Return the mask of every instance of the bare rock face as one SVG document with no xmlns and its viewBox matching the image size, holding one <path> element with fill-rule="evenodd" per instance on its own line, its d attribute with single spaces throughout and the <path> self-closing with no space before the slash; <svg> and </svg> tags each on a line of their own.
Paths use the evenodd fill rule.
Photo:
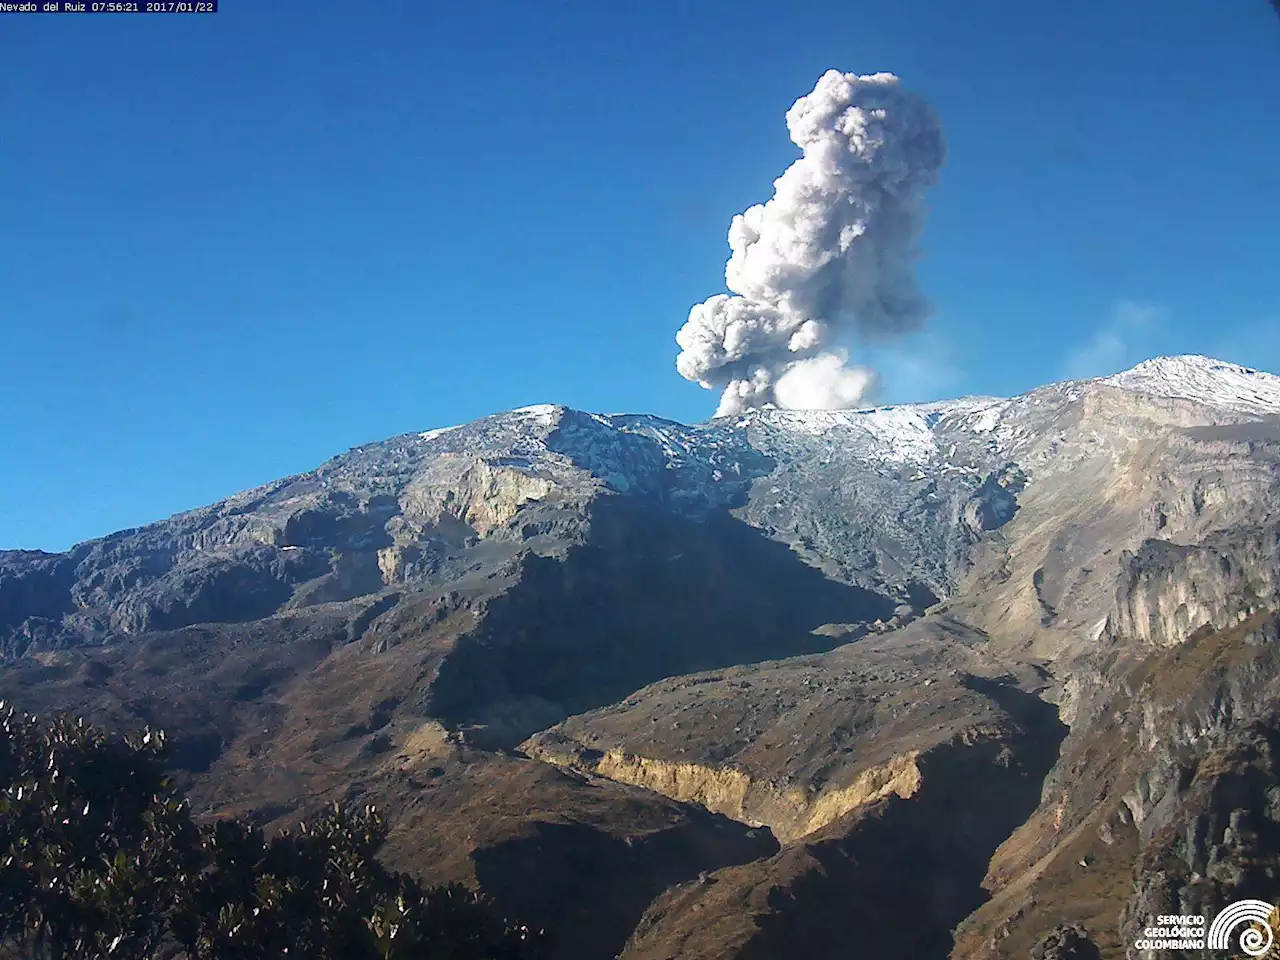
<svg viewBox="0 0 1280 960">
<path fill-rule="evenodd" d="M 442 455 L 403 488 L 399 502 L 403 522 L 396 531 L 403 539 L 415 539 L 428 530 L 454 522 L 482 538 L 507 523 L 527 504 L 545 499 L 555 488 L 554 481 L 499 462 L 488 462 L 461 455 Z"/>
<path fill-rule="evenodd" d="M 1106 380 L 1055 384 L 1024 395 L 855 411 L 759 411 L 694 426 L 541 405 L 357 448 L 317 468 L 155 524 L 81 544 L 62 554 L 0 552 L 0 696 L 44 712 L 71 708 L 118 727 L 161 725 L 171 731 L 175 767 L 198 807 L 283 825 L 336 798 L 381 804 L 395 825 L 386 857 L 426 877 L 482 885 L 511 913 L 562 929 L 562 956 L 577 958 L 842 958 L 854 955 L 973 958 L 1126 957 L 1151 915 L 1215 911 L 1238 897 L 1280 899 L 1275 769 L 1280 691 L 1280 379 L 1194 356 L 1158 359 Z"/>
<path fill-rule="evenodd" d="M 1081 927 L 1070 925 L 1061 925 L 1045 936 L 1036 946 L 1030 954 L 1030 960 L 1100 960 L 1101 956 L 1098 950 Z"/>
<path fill-rule="evenodd" d="M 1206 752 L 1175 808 L 1161 812 L 1135 867 L 1135 889 L 1122 915 L 1122 931 L 1135 942 L 1154 917 L 1173 912 L 1212 916 L 1233 901 L 1253 897 L 1256 890 L 1271 898 L 1280 885 L 1280 794 L 1277 777 L 1280 772 L 1280 726 L 1272 719 L 1249 724 Z M 1158 952 L 1137 950 L 1135 957 L 1154 957 Z M 1179 911 L 1163 909 L 1175 903 Z"/>
<path fill-rule="evenodd" d="M 1108 625 L 1108 632 L 1158 646 L 1175 646 L 1200 628 L 1223 629 L 1242 621 L 1256 611 L 1280 608 L 1280 530 L 1264 528 L 1217 537 L 1193 546 L 1162 540 L 1147 540 L 1135 554 L 1123 553 L 1120 561 L 1126 572 L 1117 592 L 1116 609 Z"/>
<path fill-rule="evenodd" d="M 1076 720 L 1045 783 L 1040 808 L 1010 837 L 992 859 L 985 884 L 993 896 L 959 927 L 954 957 L 1018 957 L 1055 923 L 1081 924 L 1104 956 L 1146 956 L 1132 947 L 1157 916 L 1175 914 L 1213 915 L 1235 899 L 1272 898 L 1280 891 L 1280 868 L 1270 853 L 1274 830 L 1269 792 L 1280 678 L 1280 627 L 1275 613 L 1268 611 L 1223 631 L 1202 630 L 1177 646 L 1138 657 L 1108 652 L 1081 682 Z M 1242 829 L 1230 830 L 1233 813 Z"/>
<path fill-rule="evenodd" d="M 975 537 L 1000 528 L 1012 518 L 1017 509 L 1017 494 L 1025 487 L 1026 477 L 1015 466 L 1009 466 L 1003 470 L 988 475 L 964 505 L 962 516 L 965 525 Z"/>
</svg>

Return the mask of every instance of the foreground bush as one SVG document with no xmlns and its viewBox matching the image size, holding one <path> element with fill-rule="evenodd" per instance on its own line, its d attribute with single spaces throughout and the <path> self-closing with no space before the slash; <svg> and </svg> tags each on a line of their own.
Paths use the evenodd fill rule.
<svg viewBox="0 0 1280 960">
<path fill-rule="evenodd" d="M 262 831 L 232 819 L 199 826 L 163 771 L 163 734 L 149 731 L 119 740 L 82 721 L 63 717 L 47 725 L 0 702 L 0 956 L 68 960 L 184 956 L 190 960 L 253 960 L 293 956 L 320 960 L 534 960 L 548 953 L 544 935 L 503 921 L 487 901 L 461 886 L 424 889 L 408 876 L 387 871 L 374 857 L 386 836 L 386 825 L 371 807 L 357 813 L 338 807 L 316 821 L 266 839 Z"/>
</svg>

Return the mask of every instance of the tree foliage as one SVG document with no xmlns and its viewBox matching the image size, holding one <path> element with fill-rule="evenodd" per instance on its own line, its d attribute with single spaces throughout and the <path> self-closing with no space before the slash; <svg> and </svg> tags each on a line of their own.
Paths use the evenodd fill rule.
<svg viewBox="0 0 1280 960">
<path fill-rule="evenodd" d="M 533 960 L 547 955 L 546 935 L 504 921 L 484 898 L 460 885 L 425 889 L 408 876 L 387 871 L 375 858 L 388 830 L 373 807 L 356 812 L 338 806 L 312 822 L 272 836 L 233 818 L 199 825 L 163 770 L 164 734 L 148 729 L 137 735 L 116 739 L 82 720 L 62 716 L 47 725 L 0 702 L 0 955 L 69 960 L 108 958 L 138 960 L 177 955 L 192 960 L 253 960 L 294 956 L 317 960 Z"/>
</svg>

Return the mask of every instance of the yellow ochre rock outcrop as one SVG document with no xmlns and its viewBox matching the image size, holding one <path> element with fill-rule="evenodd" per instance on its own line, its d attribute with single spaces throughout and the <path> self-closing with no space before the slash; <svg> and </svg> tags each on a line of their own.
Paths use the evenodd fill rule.
<svg viewBox="0 0 1280 960">
<path fill-rule="evenodd" d="M 800 839 L 854 811 L 892 795 L 909 798 L 920 788 L 919 751 L 910 751 L 859 771 L 848 784 L 815 792 L 802 786 L 782 787 L 764 778 L 755 778 L 740 769 L 687 762 L 675 762 L 633 755 L 616 748 L 592 758 L 580 752 L 569 755 L 534 745 L 529 755 L 546 762 L 566 766 L 622 783 L 643 787 L 675 800 L 693 803 L 753 827 L 768 826 L 780 842 L 788 843 Z"/>
</svg>

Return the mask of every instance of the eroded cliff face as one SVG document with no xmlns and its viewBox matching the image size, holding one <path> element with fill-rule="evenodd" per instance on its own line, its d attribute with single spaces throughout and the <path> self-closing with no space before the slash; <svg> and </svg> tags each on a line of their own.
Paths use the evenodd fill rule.
<svg viewBox="0 0 1280 960">
<path fill-rule="evenodd" d="M 438 527 L 458 524 L 481 538 L 508 523 L 527 504 L 545 499 L 557 487 L 552 478 L 534 475 L 501 462 L 488 462 L 471 457 L 448 455 L 436 459 L 426 471 L 414 478 L 400 493 L 399 500 L 401 523 L 397 525 L 396 534 L 410 543 L 417 542 L 425 532 Z"/>
<path fill-rule="evenodd" d="M 1057 765 L 1046 779 L 1040 809 L 995 853 L 985 884 L 993 895 L 959 930 L 955 957 L 1020 957 L 1057 922 L 1080 925 L 1105 957 L 1143 957 L 1134 947 L 1140 930 L 1161 914 L 1213 914 L 1235 898 L 1280 898 L 1280 871 L 1273 862 L 1270 768 L 1280 685 L 1280 625 L 1274 612 L 1259 612 L 1224 630 L 1202 629 L 1177 645 L 1135 656 L 1120 640 L 1078 679 L 1075 719 Z"/>
<path fill-rule="evenodd" d="M 586 751 L 557 751 L 541 740 L 527 746 L 528 753 L 534 759 L 587 772 L 614 781 L 642 787 L 675 800 L 694 804 L 752 827 L 767 827 L 782 842 L 791 842 L 816 832 L 856 810 L 866 808 L 889 796 L 911 797 L 922 785 L 917 753 L 911 752 L 861 771 L 845 786 L 828 788 L 815 793 L 796 786 L 783 792 L 776 783 L 755 781 L 749 774 L 730 766 L 714 766 L 688 762 L 671 762 L 628 754 L 615 749 L 598 756 Z"/>
<path fill-rule="evenodd" d="M 1114 613 L 1108 619 L 1106 633 L 1113 638 L 1131 638 L 1145 644 L 1164 647 L 1178 645 L 1200 628 L 1224 629 L 1247 618 L 1257 610 L 1280 608 L 1280 532 L 1273 527 L 1221 536 L 1194 546 L 1150 539 L 1135 553 L 1121 554 L 1122 578 L 1117 590 Z"/>
<path fill-rule="evenodd" d="M 1120 919 L 1123 940 L 1135 944 L 1155 917 L 1174 912 L 1212 917 L 1235 900 L 1250 898 L 1274 903 L 1280 889 L 1280 725 L 1274 716 L 1238 727 L 1203 751 L 1175 809 L 1156 825 L 1136 864 L 1134 890 Z M 1141 960 L 1152 960 L 1165 951 L 1131 949 L 1130 955 Z M 1238 946 L 1243 927 L 1232 931 L 1232 949 Z M 1174 955 L 1195 955 L 1177 950 Z"/>
<path fill-rule="evenodd" d="M 1267 539 L 1280 513 L 1280 431 L 1271 423 L 1255 425 L 1245 437 L 1234 427 L 1182 426 L 1187 418 L 1164 402 L 1102 392 L 1090 405 L 1101 408 L 1094 419 L 1081 416 L 1029 441 L 1023 456 L 1029 480 L 1018 496 L 1018 510 L 1007 524 L 975 545 L 969 570 L 949 604 L 953 614 L 989 634 L 992 650 L 1016 659 L 1061 664 L 1060 679 L 1069 684 L 1077 660 L 1089 658 L 1106 633 L 1150 638 L 1152 628 L 1133 621 L 1168 618 L 1165 634 L 1171 643 L 1203 622 L 1219 623 L 1233 590 L 1246 579 L 1269 596 L 1274 575 L 1262 571 L 1273 563 L 1274 543 Z M 1171 567 L 1183 547 L 1222 544 L 1218 559 L 1197 555 L 1201 568 L 1177 571 Z M 1181 581 L 1182 595 L 1141 586 Z M 1213 564 L 1229 556 L 1230 571 L 1212 570 Z"/>
</svg>

